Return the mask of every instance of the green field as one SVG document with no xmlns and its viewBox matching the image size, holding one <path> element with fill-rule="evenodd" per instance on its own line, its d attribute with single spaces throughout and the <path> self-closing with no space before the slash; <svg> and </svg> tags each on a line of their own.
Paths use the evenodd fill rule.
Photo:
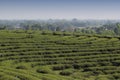
<svg viewBox="0 0 120 80">
<path fill-rule="evenodd" d="M 76 33 L 58 32 L 37 31 L 12 31 L 2 30 L 4 31 L 0 31 L 0 80 L 120 80 L 120 37 L 113 37 L 89 35 L 81 35 Z"/>
</svg>

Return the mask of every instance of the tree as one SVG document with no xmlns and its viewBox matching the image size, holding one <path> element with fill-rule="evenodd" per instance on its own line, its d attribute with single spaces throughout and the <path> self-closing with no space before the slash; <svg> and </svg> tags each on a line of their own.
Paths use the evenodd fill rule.
<svg viewBox="0 0 120 80">
<path fill-rule="evenodd" d="M 111 30 L 104 30 L 100 33 L 103 35 L 105 35 L 114 36 L 115 34 L 115 32 Z"/>
<path fill-rule="evenodd" d="M 56 27 L 56 31 L 61 31 L 60 27 Z"/>
<path fill-rule="evenodd" d="M 114 30 L 114 32 L 118 35 L 120 35 L 120 23 L 116 23 L 117 26 Z"/>
</svg>

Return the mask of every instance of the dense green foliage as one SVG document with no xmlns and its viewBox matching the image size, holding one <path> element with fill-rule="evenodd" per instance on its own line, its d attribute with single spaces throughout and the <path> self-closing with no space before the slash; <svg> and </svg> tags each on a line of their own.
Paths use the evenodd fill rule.
<svg viewBox="0 0 120 80">
<path fill-rule="evenodd" d="M 1 30 L 0 33 L 0 80 L 119 80 L 120 78 L 120 37 L 101 36 L 99 35 L 84 35 L 76 33 L 60 32 L 37 31 L 29 30 L 30 31 L 18 30 L 14 31 L 6 30 Z"/>
<path fill-rule="evenodd" d="M 50 19 L 48 20 L 0 20 L 0 30 L 20 30 L 18 29 L 25 30 L 46 30 L 53 31 L 72 32 L 76 32 L 82 34 L 80 33 L 85 34 L 97 34 L 111 36 L 120 36 L 120 20 L 80 20 L 76 19 L 68 20 L 62 19 L 64 20 L 56 20 Z"/>
</svg>

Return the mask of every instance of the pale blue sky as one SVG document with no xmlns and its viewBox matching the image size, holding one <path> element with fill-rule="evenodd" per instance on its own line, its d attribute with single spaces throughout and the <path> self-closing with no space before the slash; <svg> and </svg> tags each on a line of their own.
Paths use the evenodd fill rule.
<svg viewBox="0 0 120 80">
<path fill-rule="evenodd" d="M 74 18 L 83 19 L 120 19 L 120 0 L 0 0 L 0 19 L 50 19 L 48 18 L 57 19 L 70 19 Z"/>
</svg>

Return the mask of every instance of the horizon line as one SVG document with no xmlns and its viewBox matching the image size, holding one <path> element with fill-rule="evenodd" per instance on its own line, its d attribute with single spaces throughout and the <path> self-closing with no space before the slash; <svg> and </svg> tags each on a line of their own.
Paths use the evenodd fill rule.
<svg viewBox="0 0 120 80">
<path fill-rule="evenodd" d="M 102 19 L 98 18 L 98 19 L 93 18 L 89 19 L 90 18 L 86 19 L 73 18 L 70 19 L 66 18 L 61 19 L 63 18 L 59 19 L 61 18 L 54 18 L 42 19 L 29 19 L 25 18 L 27 19 L 0 19 L 1 20 L 74 20 L 72 19 L 81 20 L 120 20 L 120 19 L 112 19 L 102 18 L 104 19 L 100 18 Z"/>
</svg>

